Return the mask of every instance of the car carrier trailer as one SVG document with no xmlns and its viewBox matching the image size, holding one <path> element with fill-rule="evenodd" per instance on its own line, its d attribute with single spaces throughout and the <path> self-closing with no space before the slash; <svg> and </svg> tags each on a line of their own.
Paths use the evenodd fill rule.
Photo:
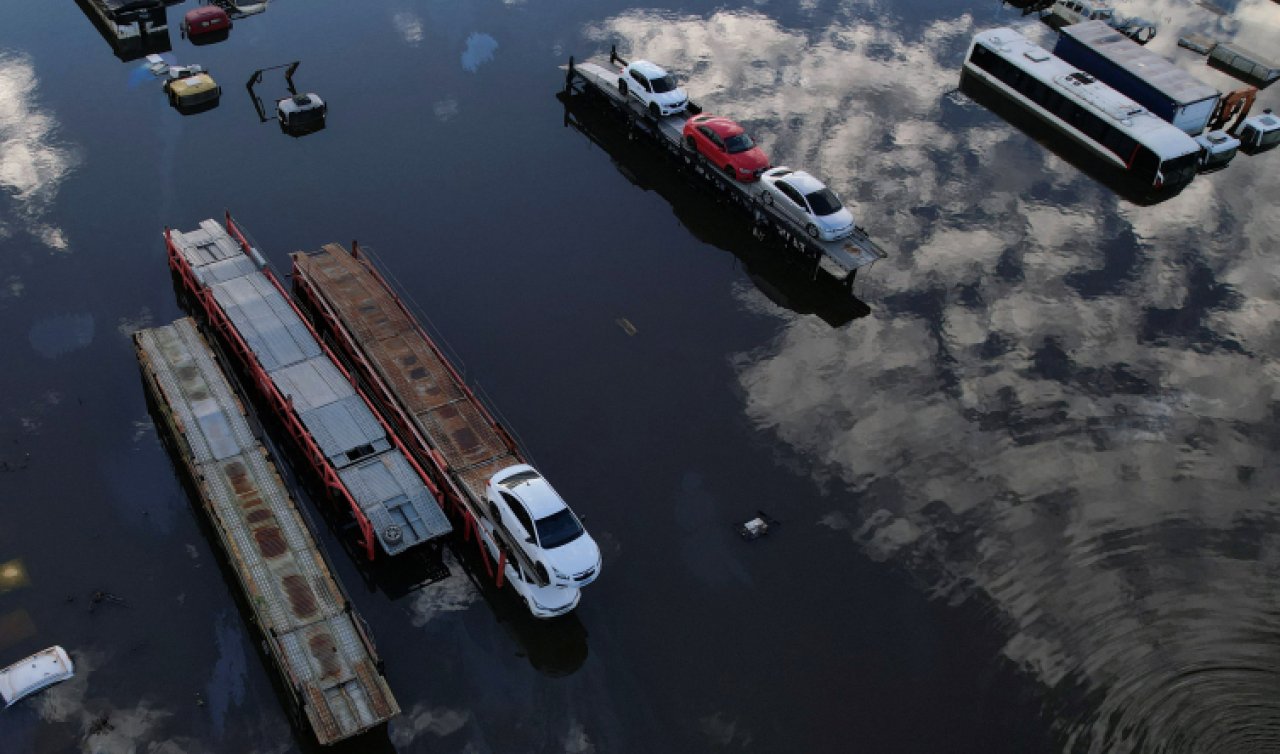
<svg viewBox="0 0 1280 754">
<path fill-rule="evenodd" d="M 466 538 L 476 537 L 486 569 L 499 586 L 508 581 L 536 617 L 548 618 L 569 612 L 579 603 L 580 589 L 552 585 L 486 503 L 486 487 L 496 473 L 527 462 L 513 437 L 498 423 L 388 283 L 355 244 L 351 252 L 337 244 L 329 244 L 314 252 L 292 254 L 294 291 L 321 331 L 334 341 L 375 402 L 443 492 L 457 518 L 461 520 Z"/>
<path fill-rule="evenodd" d="M 742 210 L 759 233 L 776 237 L 789 250 L 813 259 L 827 274 L 851 286 L 858 270 L 886 257 L 886 252 L 859 227 L 849 237 L 827 243 L 811 237 L 807 232 L 779 210 L 761 201 L 758 184 L 741 182 L 725 174 L 695 151 L 684 146 L 683 131 L 687 118 L 683 115 L 656 117 L 633 99 L 622 95 L 618 86 L 619 75 L 626 62 L 613 50 L 606 63 L 577 62 L 571 57 L 566 67 L 564 97 L 593 96 L 619 113 L 637 135 L 648 138 L 681 166 L 708 182 L 725 199 Z M 691 101 L 686 111 L 691 117 L 702 111 Z"/>
<path fill-rule="evenodd" d="M 169 325 L 134 333 L 135 350 L 158 417 L 194 487 L 266 646 L 296 709 L 301 710 L 320 744 L 333 744 L 380 725 L 400 711 L 379 668 L 376 651 L 336 580 L 281 478 L 276 461 L 253 434 L 244 411 L 214 353 L 189 317 Z"/>
<path fill-rule="evenodd" d="M 214 220 L 204 220 L 195 231 L 164 230 L 170 267 L 214 331 L 219 334 L 265 402 L 273 410 L 323 484 L 329 497 L 349 512 L 366 558 L 374 560 L 379 549 L 389 557 L 448 535 L 453 528 L 437 501 L 440 493 L 393 432 L 383 422 L 289 298 L 263 258 L 228 214 L 225 228 Z"/>
</svg>

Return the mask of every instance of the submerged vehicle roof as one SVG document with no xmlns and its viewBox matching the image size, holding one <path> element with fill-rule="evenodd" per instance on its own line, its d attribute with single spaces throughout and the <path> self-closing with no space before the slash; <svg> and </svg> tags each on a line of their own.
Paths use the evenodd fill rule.
<svg viewBox="0 0 1280 754">
<path fill-rule="evenodd" d="M 1134 75 L 1172 99 L 1180 103 L 1190 103 L 1217 97 L 1219 92 L 1169 60 L 1132 40 L 1102 21 L 1093 20 L 1062 27 L 1060 34 L 1092 50 L 1119 67 Z"/>
</svg>

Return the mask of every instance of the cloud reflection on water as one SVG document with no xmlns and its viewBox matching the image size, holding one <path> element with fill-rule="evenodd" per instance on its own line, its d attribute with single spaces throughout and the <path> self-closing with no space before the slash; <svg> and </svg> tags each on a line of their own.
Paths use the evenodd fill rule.
<svg viewBox="0 0 1280 754">
<path fill-rule="evenodd" d="M 5 226 L 17 225 L 51 249 L 66 250 L 67 241 L 61 229 L 48 223 L 44 218 L 51 206 L 61 183 L 75 166 L 75 160 L 68 150 L 56 142 L 56 120 L 35 102 L 38 82 L 33 65 L 27 57 L 0 51 L 0 187 L 12 200 L 11 209 L 0 210 L 0 238 L 6 237 Z"/>
<path fill-rule="evenodd" d="M 874 313 L 839 332 L 781 311 L 778 337 L 737 361 L 749 417 L 799 456 L 827 495 L 813 511 L 815 522 L 844 531 L 870 556 L 903 567 L 933 596 L 958 604 L 972 600 L 993 611 L 1008 657 L 1051 690 L 1046 707 L 1068 751 L 1251 751 L 1280 742 L 1277 574 L 1280 564 L 1278 504 L 1280 283 L 1273 252 L 1280 244 L 1278 154 L 1239 158 L 1227 171 L 1195 180 L 1184 193 L 1156 207 L 1133 207 L 993 114 L 947 97 L 976 24 L 969 14 L 927 22 L 909 34 L 852 11 L 815 31 L 792 30 L 759 13 L 717 13 L 707 18 L 630 11 L 589 29 L 589 36 L 689 73 L 693 97 L 748 124 L 775 162 L 813 169 L 855 202 L 855 212 L 893 253 L 859 283 Z M 1162 20 L 1186 15 L 1179 4 L 1145 1 L 1124 9 Z M 1011 12 L 989 25 L 1011 24 L 1049 40 L 1039 23 Z M 1239 18 L 1252 18 L 1263 0 L 1240 3 Z M 759 307 L 761 293 L 741 287 L 745 304 Z M 1179 27 L 1164 24 L 1162 41 L 1176 40 Z"/>
</svg>

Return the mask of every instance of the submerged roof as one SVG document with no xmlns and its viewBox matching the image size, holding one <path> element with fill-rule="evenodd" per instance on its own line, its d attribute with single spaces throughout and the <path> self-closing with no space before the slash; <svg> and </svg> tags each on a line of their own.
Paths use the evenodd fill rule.
<svg viewBox="0 0 1280 754">
<path fill-rule="evenodd" d="M 1219 91 L 1201 81 L 1169 60 L 1119 33 L 1103 21 L 1094 20 L 1063 27 L 1060 31 L 1061 35 L 1072 39 L 1096 52 L 1114 64 L 1146 82 L 1175 101 L 1185 104 L 1218 97 Z"/>
</svg>

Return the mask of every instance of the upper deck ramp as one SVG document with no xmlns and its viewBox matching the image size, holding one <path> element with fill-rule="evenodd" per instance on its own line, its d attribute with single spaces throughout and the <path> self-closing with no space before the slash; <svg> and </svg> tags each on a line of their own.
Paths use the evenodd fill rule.
<svg viewBox="0 0 1280 754">
<path fill-rule="evenodd" d="M 364 519 L 366 547 L 372 558 L 372 538 L 389 556 L 450 533 L 452 526 L 415 466 L 360 395 L 343 370 L 337 366 L 266 267 L 260 253 L 213 220 L 205 220 L 196 231 L 167 231 L 171 263 L 217 325 L 244 347 L 231 349 L 247 360 L 249 370 L 258 372 L 256 380 L 289 425 L 291 416 L 299 420 L 295 438 L 317 457 L 312 459 L 328 483 L 346 497 Z"/>
<path fill-rule="evenodd" d="M 398 706 L 376 666 L 376 653 L 347 602 L 287 490 L 272 458 L 252 433 L 243 410 L 207 344 L 190 318 L 134 334 L 135 346 L 148 389 L 186 467 L 273 658 L 296 703 L 300 705 L 321 744 L 334 743 L 378 725 L 398 713 Z"/>
</svg>

